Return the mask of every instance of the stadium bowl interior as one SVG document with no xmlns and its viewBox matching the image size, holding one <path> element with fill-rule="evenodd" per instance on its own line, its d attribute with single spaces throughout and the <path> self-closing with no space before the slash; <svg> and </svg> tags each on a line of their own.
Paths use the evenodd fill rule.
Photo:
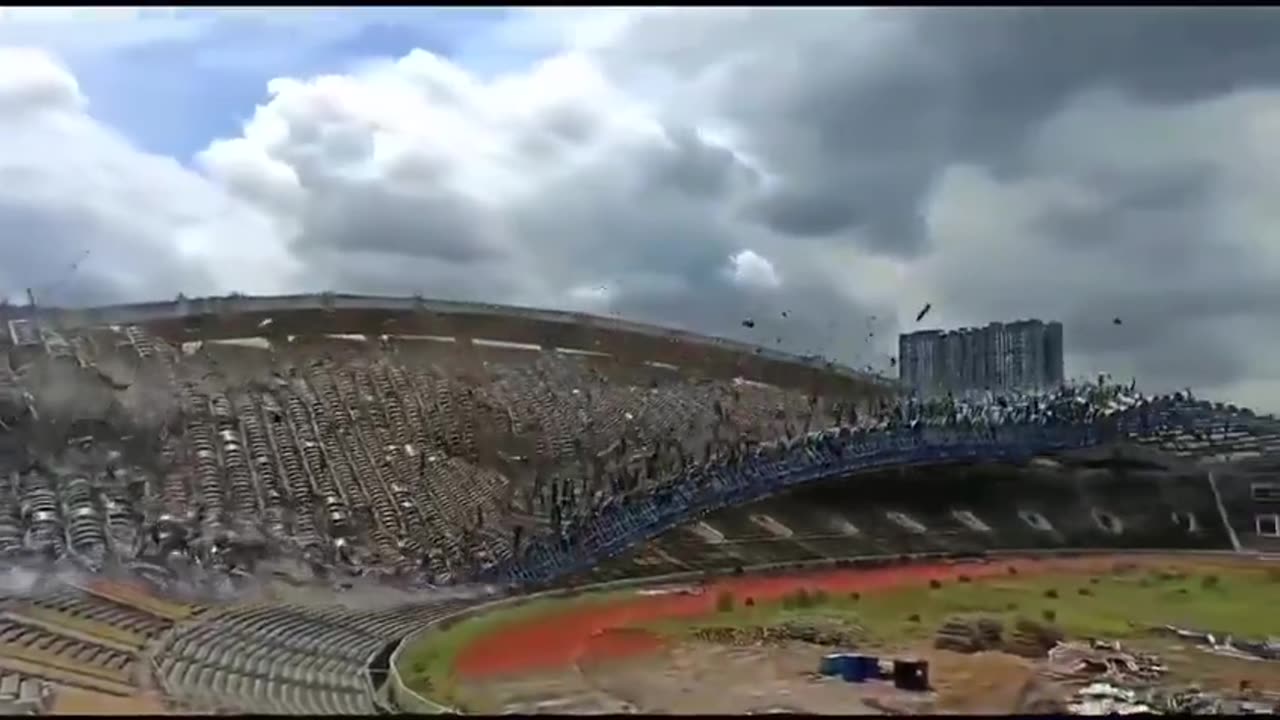
<svg viewBox="0 0 1280 720">
<path fill-rule="evenodd" d="M 0 555 L 7 570 L 0 627 L 0 705 L 44 708 L 72 691 L 129 703 L 137 713 L 178 709 L 287 713 L 362 713 L 392 706 L 388 660 L 399 639 L 494 594 L 528 590 L 515 584 L 528 545 L 592 513 L 608 497 L 646 497 L 694 464 L 719 463 L 738 451 L 882 416 L 898 403 L 893 382 L 820 360 L 610 319 L 546 311 L 405 299 L 323 295 L 274 298 L 229 297 L 75 310 L 7 307 L 0 349 Z M 1103 445 L 1000 463 L 978 457 L 931 467 L 891 468 L 836 475 L 719 509 L 691 507 L 671 529 L 641 533 L 619 552 L 549 582 L 564 587 L 618 579 L 914 553 L 1073 548 L 1272 550 L 1280 531 L 1265 507 L 1275 421 L 1236 409 L 1187 401 L 1181 427 L 1165 425 Z M 478 588 L 475 581 L 495 578 L 504 586 Z"/>
</svg>

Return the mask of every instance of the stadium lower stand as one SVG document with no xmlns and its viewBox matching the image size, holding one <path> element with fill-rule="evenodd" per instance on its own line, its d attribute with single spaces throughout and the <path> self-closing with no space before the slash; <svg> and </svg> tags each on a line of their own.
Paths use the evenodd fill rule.
<svg viewBox="0 0 1280 720">
<path fill-rule="evenodd" d="M 772 497 L 716 511 L 632 548 L 569 582 L 590 582 L 700 570 L 723 571 L 752 566 L 919 553 L 979 553 L 991 550 L 1067 548 L 1231 549 L 1230 535 L 1220 516 L 1207 476 L 1144 471 L 1118 476 L 1111 472 L 1065 467 L 1050 468 L 979 465 L 884 471 L 852 480 L 818 482 Z"/>
</svg>

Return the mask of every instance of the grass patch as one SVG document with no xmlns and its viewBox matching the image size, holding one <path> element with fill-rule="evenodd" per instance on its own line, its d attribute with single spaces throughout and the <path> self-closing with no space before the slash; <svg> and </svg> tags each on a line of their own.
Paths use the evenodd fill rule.
<svg viewBox="0 0 1280 720">
<path fill-rule="evenodd" d="M 1018 617 L 1049 618 L 1071 637 L 1131 638 L 1144 633 L 1147 626 L 1164 624 L 1257 637 L 1280 634 L 1280 616 L 1271 611 L 1276 597 L 1275 574 L 1260 568 L 1226 568 L 1217 566 L 1196 572 L 1129 572 L 1090 578 L 1087 591 L 1060 595 L 1059 587 L 1079 587 L 1084 579 L 1079 574 L 1005 575 L 959 583 L 942 583 L 941 587 L 905 586 L 860 596 L 827 596 L 821 604 L 798 601 L 799 592 L 774 602 L 758 599 L 755 605 L 690 620 L 656 623 L 651 629 L 675 636 L 710 626 L 748 628 L 808 619 L 824 619 L 863 628 L 872 642 L 889 645 L 927 639 L 950 617 L 958 615 L 981 615 L 1002 619 L 1009 627 Z"/>
</svg>

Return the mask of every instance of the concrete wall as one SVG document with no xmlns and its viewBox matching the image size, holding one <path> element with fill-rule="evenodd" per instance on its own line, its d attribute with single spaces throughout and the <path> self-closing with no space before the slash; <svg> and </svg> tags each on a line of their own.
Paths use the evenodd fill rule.
<svg viewBox="0 0 1280 720">
<path fill-rule="evenodd" d="M 865 396 L 885 395 L 897 391 L 895 381 L 816 358 L 802 357 L 735 341 L 618 319 L 576 313 L 486 304 L 406 298 L 327 294 L 258 297 L 240 296 L 182 299 L 174 301 L 71 309 L 15 307 L 0 310 L 7 318 L 34 316 L 48 327 L 69 328 L 110 325 L 138 325 L 157 335 L 174 341 L 262 336 L 302 336 L 324 333 L 428 335 L 469 339 L 488 339 L 608 353 L 621 362 L 659 362 L 680 366 L 683 370 L 721 378 L 737 377 L 807 391 Z"/>
</svg>

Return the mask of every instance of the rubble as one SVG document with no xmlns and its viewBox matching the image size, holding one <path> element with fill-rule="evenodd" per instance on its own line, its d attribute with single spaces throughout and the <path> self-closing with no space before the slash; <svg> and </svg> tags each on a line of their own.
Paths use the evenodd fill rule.
<svg viewBox="0 0 1280 720">
<path fill-rule="evenodd" d="M 998 620 L 990 618 L 950 618 L 940 627 L 935 636 L 934 647 L 964 653 L 971 653 L 1000 648 L 1002 644 L 1003 624 Z"/>
<path fill-rule="evenodd" d="M 1049 672 L 1060 677 L 1088 677 L 1105 679 L 1118 682 L 1151 682 L 1157 680 L 1165 674 L 1167 669 L 1155 655 L 1125 651 L 1119 642 L 1092 640 L 1086 643 L 1074 642 L 1059 643 L 1048 652 Z"/>
<path fill-rule="evenodd" d="M 1104 683 L 1093 683 L 1077 693 L 1075 700 L 1068 705 L 1068 713 L 1075 715 L 1087 715 L 1091 716 L 1106 715 L 1149 714 L 1155 712 L 1152 707 L 1138 701 L 1138 696 L 1136 692 Z"/>
<path fill-rule="evenodd" d="M 1077 715 L 1150 714 L 1209 715 L 1273 714 L 1280 710 L 1280 697 L 1233 697 L 1201 690 L 1197 688 L 1172 689 L 1156 687 L 1145 689 L 1124 688 L 1107 682 L 1095 682 L 1077 692 L 1073 701 L 1068 706 L 1068 712 Z"/>
<path fill-rule="evenodd" d="M 1280 661 L 1280 639 L 1270 638 L 1259 640 L 1241 639 L 1229 634 L 1218 634 L 1185 629 L 1170 625 L 1165 625 L 1157 628 L 1158 631 L 1171 634 L 1181 639 L 1194 642 L 1198 648 L 1216 654 L 1243 659 L 1255 660 Z"/>
</svg>

